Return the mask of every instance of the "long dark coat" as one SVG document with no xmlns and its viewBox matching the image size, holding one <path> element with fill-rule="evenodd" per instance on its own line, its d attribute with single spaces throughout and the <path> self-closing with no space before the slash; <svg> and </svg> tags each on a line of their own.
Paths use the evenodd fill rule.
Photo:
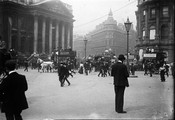
<svg viewBox="0 0 175 120">
<path fill-rule="evenodd" d="M 129 86 L 128 79 L 127 77 L 129 77 L 129 75 L 126 65 L 125 65 L 122 63 L 118 62 L 116 63 L 112 66 L 111 75 L 112 76 L 114 77 L 114 85 L 119 86 Z"/>
<path fill-rule="evenodd" d="M 26 100 L 25 92 L 28 88 L 27 82 L 25 76 L 23 75 L 18 74 L 17 72 L 12 72 L 14 73 L 9 74 L 3 81 L 0 86 L 0 93 L 3 93 L 2 106 L 2 107 L 1 111 L 4 112 L 13 112 L 26 109 L 28 108 L 27 98 Z"/>
</svg>

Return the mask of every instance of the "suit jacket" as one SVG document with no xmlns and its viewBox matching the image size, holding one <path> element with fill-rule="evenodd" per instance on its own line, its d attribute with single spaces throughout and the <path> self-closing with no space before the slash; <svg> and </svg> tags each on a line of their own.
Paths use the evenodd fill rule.
<svg viewBox="0 0 175 120">
<path fill-rule="evenodd" d="M 25 92 L 28 88 L 27 82 L 25 76 L 23 75 L 18 74 L 17 72 L 12 72 L 14 73 L 9 74 L 3 81 L 0 86 L 0 92 L 3 93 L 2 106 L 2 112 L 14 112 L 14 111 L 27 109 L 28 107 L 27 98 L 26 100 Z"/>
<path fill-rule="evenodd" d="M 128 78 L 129 76 L 129 75 L 126 65 L 122 64 L 124 63 L 119 62 L 115 63 L 113 66 L 112 64 L 111 76 L 115 77 L 114 78 L 114 85 L 119 86 L 127 86 L 128 88 L 129 84 L 127 76 Z"/>
</svg>

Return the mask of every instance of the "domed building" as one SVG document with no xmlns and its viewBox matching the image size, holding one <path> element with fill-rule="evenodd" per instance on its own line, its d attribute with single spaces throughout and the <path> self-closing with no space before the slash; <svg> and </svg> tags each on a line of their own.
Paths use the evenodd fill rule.
<svg viewBox="0 0 175 120">
<path fill-rule="evenodd" d="M 108 16 L 108 18 L 102 23 L 96 26 L 95 30 L 94 30 L 88 34 L 87 35 L 88 42 L 87 43 L 87 55 L 98 55 L 104 53 L 105 51 L 109 51 L 116 55 L 117 56 L 120 54 L 126 54 L 127 52 L 127 39 L 126 32 L 124 24 L 120 23 L 118 24 L 116 20 L 114 20 L 112 10 L 110 9 Z M 133 54 L 134 54 L 135 50 L 134 52 L 135 49 L 134 49 L 136 41 L 136 30 L 135 32 L 132 25 L 129 35 L 129 52 Z"/>
</svg>

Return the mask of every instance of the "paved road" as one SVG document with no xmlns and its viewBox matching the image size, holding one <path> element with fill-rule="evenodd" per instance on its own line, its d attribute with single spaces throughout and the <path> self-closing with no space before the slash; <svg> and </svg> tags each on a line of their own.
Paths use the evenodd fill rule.
<svg viewBox="0 0 175 120">
<path fill-rule="evenodd" d="M 108 76 L 104 78 L 97 76 L 98 72 L 92 72 L 89 76 L 78 74 L 74 75 L 74 77 L 69 78 L 71 84 L 69 87 L 66 83 L 65 87 L 60 87 L 57 74 L 55 73 L 38 73 L 37 70 L 29 70 L 29 72 L 25 72 L 22 70 L 18 70 L 19 73 L 26 75 L 28 83 L 29 89 L 26 93 L 29 105 L 29 109 L 22 112 L 24 120 L 41 120 L 64 119 L 122 119 L 126 118 L 128 119 L 132 118 L 133 119 L 137 118 L 138 119 L 158 119 L 165 118 L 163 119 L 171 118 L 174 112 L 173 103 L 173 81 L 172 76 L 167 77 L 165 82 L 160 82 L 160 78 L 159 75 L 153 75 L 153 77 L 145 76 L 144 77 L 143 72 L 136 72 L 137 78 L 129 78 L 130 87 L 127 88 L 125 92 L 125 99 L 124 108 L 127 112 L 127 114 L 119 114 L 114 111 L 114 101 L 113 78 Z M 0 119 L 5 120 L 4 115 L 0 113 Z"/>
</svg>

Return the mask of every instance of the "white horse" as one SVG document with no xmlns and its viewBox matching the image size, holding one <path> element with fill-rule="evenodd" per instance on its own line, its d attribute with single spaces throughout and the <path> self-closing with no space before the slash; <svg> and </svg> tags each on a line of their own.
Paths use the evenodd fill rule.
<svg viewBox="0 0 175 120">
<path fill-rule="evenodd" d="M 40 70 L 42 70 L 42 72 L 49 72 L 50 71 L 50 72 L 53 72 L 54 65 L 52 61 L 44 61 L 41 63 L 41 69 Z M 40 72 L 41 72 L 41 71 Z"/>
</svg>

